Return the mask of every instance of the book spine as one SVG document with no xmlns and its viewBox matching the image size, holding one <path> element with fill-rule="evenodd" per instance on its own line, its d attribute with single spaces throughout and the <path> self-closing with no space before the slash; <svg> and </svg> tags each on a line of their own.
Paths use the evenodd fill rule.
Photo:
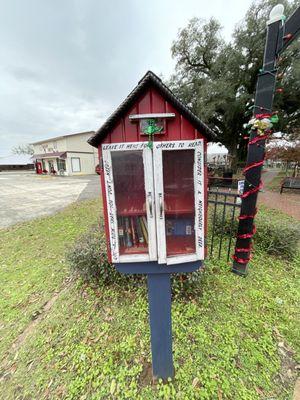
<svg viewBox="0 0 300 400">
<path fill-rule="evenodd" d="M 131 229 L 129 219 L 128 217 L 125 217 L 125 245 L 128 247 L 132 247 L 133 243 L 132 245 Z"/>
<path fill-rule="evenodd" d="M 143 234 L 146 244 L 148 244 L 148 236 L 147 225 L 147 221 L 145 217 L 140 217 L 140 220 Z M 146 220 L 146 224 L 145 222 Z"/>
<path fill-rule="evenodd" d="M 133 245 L 137 245 L 138 244 L 138 240 L 137 239 L 135 227 L 134 222 L 134 217 L 131 217 L 130 219 L 131 225 L 132 237 L 133 241 Z"/>
<path fill-rule="evenodd" d="M 124 238 L 124 230 L 123 219 L 124 218 L 120 217 L 118 219 L 118 233 L 120 246 L 124 246 L 125 245 Z"/>
<path fill-rule="evenodd" d="M 137 231 L 137 234 L 139 243 L 144 243 L 144 239 L 142 230 L 139 218 L 140 217 L 136 217 L 135 219 Z"/>
</svg>

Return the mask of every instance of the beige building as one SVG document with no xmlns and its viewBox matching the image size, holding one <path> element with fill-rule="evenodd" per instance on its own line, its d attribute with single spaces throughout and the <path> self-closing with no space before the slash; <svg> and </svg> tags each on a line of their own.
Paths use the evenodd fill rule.
<svg viewBox="0 0 300 400">
<path fill-rule="evenodd" d="M 61 175 L 82 175 L 95 173 L 95 168 L 98 163 L 98 157 L 97 150 L 89 145 L 86 141 L 94 134 L 93 130 L 92 131 L 84 132 L 60 136 L 32 143 L 34 150 L 34 154 L 32 158 L 35 163 L 37 173 L 49 173 Z"/>
</svg>

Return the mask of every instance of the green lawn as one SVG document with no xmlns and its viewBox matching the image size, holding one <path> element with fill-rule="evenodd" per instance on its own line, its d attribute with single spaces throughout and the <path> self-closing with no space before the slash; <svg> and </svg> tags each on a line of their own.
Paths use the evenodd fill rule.
<svg viewBox="0 0 300 400">
<path fill-rule="evenodd" d="M 291 263 L 256 252 L 247 279 L 230 274 L 230 266 L 223 261 L 210 261 L 199 279 L 198 289 L 189 297 L 178 294 L 174 297 L 172 311 L 173 323 L 175 378 L 173 382 L 152 384 L 150 378 L 150 345 L 146 288 L 143 282 L 124 289 L 116 285 L 94 289 L 74 283 L 63 292 L 17 353 L 11 353 L 5 367 L 7 374 L 0 384 L 0 399 L 126 399 L 221 399 L 244 400 L 267 399 L 290 400 L 295 378 L 293 367 L 299 359 L 298 311 L 300 258 Z M 57 215 L 23 224 L 1 232 L 0 247 L 1 251 L 0 354 L 4 358 L 13 341 L 52 295 L 63 286 L 68 273 L 64 258 L 65 247 L 97 220 L 99 205 L 92 201 L 71 206 Z"/>
<path fill-rule="evenodd" d="M 53 216 L 39 219 L 18 225 L 10 229 L 0 230 L 0 319 L 0 360 L 15 339 L 24 329 L 27 325 L 39 312 L 41 308 L 61 286 L 68 273 L 64 258 L 66 245 L 72 241 L 81 233 L 87 229 L 90 224 L 96 221 L 100 206 L 95 201 L 76 204 Z"/>
<path fill-rule="evenodd" d="M 293 171 L 289 170 L 288 171 L 278 170 L 278 174 L 269 182 L 267 183 L 265 188 L 269 190 L 280 192 L 281 184 L 283 180 L 286 176 L 292 176 Z"/>
</svg>

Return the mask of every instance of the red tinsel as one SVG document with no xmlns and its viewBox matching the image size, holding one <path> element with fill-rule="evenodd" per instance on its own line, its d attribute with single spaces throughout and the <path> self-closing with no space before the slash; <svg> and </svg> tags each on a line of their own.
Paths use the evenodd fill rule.
<svg viewBox="0 0 300 400">
<path fill-rule="evenodd" d="M 235 255 L 233 255 L 232 258 L 238 263 L 242 264 L 246 264 L 250 261 L 252 257 L 251 255 L 248 257 L 244 259 L 242 258 L 240 258 Z"/>
<path fill-rule="evenodd" d="M 256 167 L 261 166 L 263 165 L 264 161 L 265 160 L 260 160 L 262 161 L 255 162 L 251 164 L 250 164 L 244 168 L 243 172 L 244 174 L 249 170 Z"/>
<path fill-rule="evenodd" d="M 252 238 L 252 237 L 256 232 L 256 227 L 257 226 L 253 225 L 253 229 L 251 233 L 240 234 L 236 236 L 238 237 L 236 238 L 243 239 L 248 239 Z"/>
<path fill-rule="evenodd" d="M 249 248 L 235 248 L 235 252 L 250 252 L 252 250 L 252 246 L 247 247 Z"/>
<path fill-rule="evenodd" d="M 273 115 L 269 113 L 261 113 L 259 114 L 255 114 L 255 118 L 260 119 L 269 118 Z"/>
<path fill-rule="evenodd" d="M 245 215 L 241 215 L 237 218 L 240 220 L 244 220 L 247 219 L 254 218 L 257 213 L 257 209 L 256 207 L 254 214 L 250 215 L 244 214 Z"/>
<path fill-rule="evenodd" d="M 250 145 L 255 144 L 260 141 L 265 140 L 270 136 L 266 134 L 266 135 L 261 136 L 257 136 L 251 140 L 250 140 L 248 144 Z"/>
<path fill-rule="evenodd" d="M 255 187 L 252 189 L 250 189 L 242 194 L 240 197 L 243 198 L 245 198 L 252 194 L 253 194 L 259 191 L 263 186 L 262 181 L 260 181 L 259 185 Z"/>
</svg>

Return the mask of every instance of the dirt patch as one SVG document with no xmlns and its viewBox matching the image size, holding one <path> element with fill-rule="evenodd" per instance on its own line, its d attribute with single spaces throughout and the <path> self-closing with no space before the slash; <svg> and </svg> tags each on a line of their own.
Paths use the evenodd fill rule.
<svg viewBox="0 0 300 400">
<path fill-rule="evenodd" d="M 139 385 L 140 387 L 144 387 L 152 384 L 153 382 L 152 368 L 152 364 L 149 362 L 145 360 L 142 361 L 143 368 L 141 373 L 139 377 Z"/>
<path fill-rule="evenodd" d="M 277 329 L 275 327 L 274 331 L 274 335 L 277 341 L 278 345 L 278 352 L 281 362 L 281 366 L 280 373 L 277 375 L 276 380 L 289 391 L 296 383 L 294 395 L 293 400 L 300 400 L 300 384 L 299 379 L 297 380 L 299 370 L 299 366 L 294 359 L 295 353 L 287 343 L 283 339 L 283 338 Z M 294 397 L 296 392 L 297 392 L 298 397 Z"/>
<path fill-rule="evenodd" d="M 300 378 L 298 378 L 295 385 L 293 397 L 293 400 L 300 400 Z"/>
<path fill-rule="evenodd" d="M 59 292 L 54 293 L 54 295 L 43 305 L 41 309 L 32 316 L 32 320 L 21 334 L 17 338 L 13 343 L 6 356 L 3 360 L 0 365 L 0 381 L 2 381 L 10 378 L 13 373 L 15 372 L 17 367 L 15 361 L 17 358 L 19 350 L 26 340 L 34 331 L 36 327 L 47 314 L 49 312 L 56 301 L 70 286 L 70 282 L 67 282 L 62 288 Z M 8 361 L 13 357 L 12 364 Z"/>
</svg>

